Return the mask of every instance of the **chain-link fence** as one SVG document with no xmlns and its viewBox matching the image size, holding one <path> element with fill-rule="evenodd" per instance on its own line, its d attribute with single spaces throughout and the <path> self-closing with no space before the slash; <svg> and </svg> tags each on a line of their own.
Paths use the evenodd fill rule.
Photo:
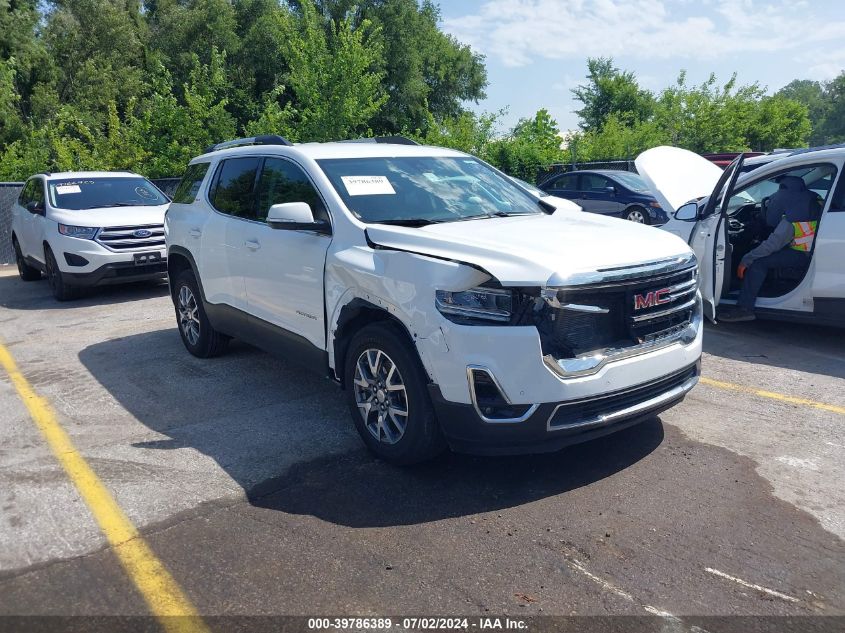
<svg viewBox="0 0 845 633">
<path fill-rule="evenodd" d="M 11 240 L 12 207 L 18 196 L 23 186 L 23 183 L 16 183 L 6 182 L 0 184 L 0 265 L 14 263 L 14 255 Z"/>
<path fill-rule="evenodd" d="M 0 265 L 14 263 L 14 252 L 12 247 L 11 238 L 12 206 L 17 199 L 24 183 L 16 182 L 0 182 Z M 180 180 L 179 178 L 152 179 L 152 182 L 168 196 L 172 196 Z"/>
</svg>

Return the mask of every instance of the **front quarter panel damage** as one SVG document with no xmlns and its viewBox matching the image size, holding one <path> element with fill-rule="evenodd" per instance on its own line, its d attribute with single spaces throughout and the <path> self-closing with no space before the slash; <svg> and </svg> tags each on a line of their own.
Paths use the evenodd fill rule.
<svg viewBox="0 0 845 633">
<path fill-rule="evenodd" d="M 338 374 L 343 369 L 336 366 L 334 341 L 343 307 L 358 299 L 384 310 L 402 323 L 416 345 L 427 373 L 432 376 L 433 354 L 446 354 L 448 350 L 441 327 L 443 319 L 435 307 L 435 291 L 439 289 L 458 291 L 467 289 L 488 281 L 491 276 L 468 265 L 407 252 L 382 249 L 374 250 L 365 246 L 355 246 L 331 254 L 326 264 L 325 277 L 329 364 Z"/>
</svg>

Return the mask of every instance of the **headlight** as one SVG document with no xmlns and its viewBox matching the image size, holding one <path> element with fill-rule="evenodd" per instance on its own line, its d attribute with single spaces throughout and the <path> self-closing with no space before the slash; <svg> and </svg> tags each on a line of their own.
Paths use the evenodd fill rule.
<svg viewBox="0 0 845 633">
<path fill-rule="evenodd" d="M 59 224 L 58 227 L 59 233 L 66 236 L 82 239 L 93 239 L 98 231 L 98 227 L 88 227 L 68 225 Z"/>
<path fill-rule="evenodd" d="M 500 322 L 509 322 L 511 318 L 513 301 L 511 292 L 506 290 L 480 287 L 476 287 L 468 290 L 456 292 L 441 290 L 436 290 L 436 307 L 445 316 L 451 320 L 459 322 L 467 320 L 480 320 Z"/>
</svg>

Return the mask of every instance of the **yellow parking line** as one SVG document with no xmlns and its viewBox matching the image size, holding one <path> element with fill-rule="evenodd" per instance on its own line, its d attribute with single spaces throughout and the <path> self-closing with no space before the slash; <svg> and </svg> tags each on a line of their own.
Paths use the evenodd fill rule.
<svg viewBox="0 0 845 633">
<path fill-rule="evenodd" d="M 4 345 L 0 342 L 0 363 L 8 374 L 19 396 L 58 460 L 84 500 L 126 572 L 146 601 L 151 611 L 168 633 L 206 633 L 208 629 L 193 605 L 161 562 L 146 543 L 97 475 L 76 449 L 70 438 L 59 423 L 52 408 L 46 399 L 38 395 L 19 370 L 14 359 Z"/>
<path fill-rule="evenodd" d="M 744 393 L 788 403 L 810 407 L 835 413 L 845 416 L 845 407 L 833 405 L 811 400 L 787 395 L 738 384 L 720 381 L 705 377 L 701 377 L 699 381 L 703 384 L 731 391 Z"/>
</svg>

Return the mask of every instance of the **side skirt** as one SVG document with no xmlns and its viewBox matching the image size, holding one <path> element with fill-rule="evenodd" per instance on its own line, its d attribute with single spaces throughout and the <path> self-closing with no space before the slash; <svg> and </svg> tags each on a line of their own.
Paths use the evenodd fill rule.
<svg viewBox="0 0 845 633">
<path fill-rule="evenodd" d="M 243 341 L 280 358 L 291 361 L 322 376 L 329 376 L 328 353 L 315 346 L 305 338 L 230 306 L 222 304 L 211 304 L 204 301 L 205 310 L 214 328 L 223 333 Z"/>
</svg>

